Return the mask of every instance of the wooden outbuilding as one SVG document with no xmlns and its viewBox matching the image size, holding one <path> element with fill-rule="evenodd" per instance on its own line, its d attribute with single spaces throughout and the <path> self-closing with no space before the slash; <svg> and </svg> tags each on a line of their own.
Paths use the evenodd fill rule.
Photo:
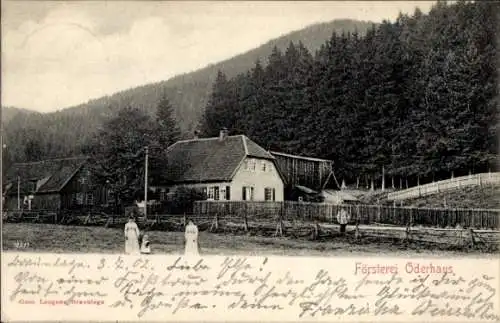
<svg viewBox="0 0 500 323">
<path fill-rule="evenodd" d="M 91 208 L 102 203 L 105 193 L 102 187 L 94 183 L 88 163 L 89 157 L 74 157 L 68 158 L 54 159 L 24 163 L 14 163 L 6 173 L 4 192 L 6 210 L 66 210 Z"/>
</svg>

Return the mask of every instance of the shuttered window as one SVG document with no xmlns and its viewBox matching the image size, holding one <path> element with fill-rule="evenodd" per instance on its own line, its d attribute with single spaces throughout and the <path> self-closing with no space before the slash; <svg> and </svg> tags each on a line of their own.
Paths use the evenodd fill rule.
<svg viewBox="0 0 500 323">
<path fill-rule="evenodd" d="M 264 197 L 265 201 L 275 201 L 275 189 L 273 188 L 265 188 L 264 193 L 265 196 Z"/>
<path fill-rule="evenodd" d="M 254 188 L 252 187 L 243 187 L 242 192 L 242 200 L 254 200 Z"/>
</svg>

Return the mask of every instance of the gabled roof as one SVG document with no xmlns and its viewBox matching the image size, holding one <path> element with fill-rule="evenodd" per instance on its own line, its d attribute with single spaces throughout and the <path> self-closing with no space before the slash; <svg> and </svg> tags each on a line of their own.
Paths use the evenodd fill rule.
<svg viewBox="0 0 500 323">
<path fill-rule="evenodd" d="M 344 201 L 359 201 L 359 199 L 352 195 L 344 191 L 340 190 L 324 190 L 320 193 L 324 196 L 322 197 L 328 198 L 328 194 L 329 195 L 333 197 L 337 197 Z"/>
<path fill-rule="evenodd" d="M 303 193 L 310 194 L 316 194 L 319 192 L 316 192 L 316 191 L 304 186 L 299 185 L 295 185 L 295 188 L 303 192 Z"/>
<path fill-rule="evenodd" d="M 228 136 L 221 140 L 219 137 L 194 139 L 179 141 L 168 148 L 166 162 L 164 171 L 166 175 L 164 179 L 169 182 L 179 183 L 192 182 L 205 182 L 230 181 L 240 165 L 246 157 L 250 157 L 274 160 L 274 158 L 271 154 L 244 135 L 235 135 L 233 136 Z"/>
<path fill-rule="evenodd" d="M 37 186 L 36 193 L 42 193 L 57 192 L 61 190 L 84 164 L 88 161 L 88 157 L 73 157 L 71 158 L 53 159 L 35 162 L 21 163 L 16 163 L 11 166 L 7 172 L 6 177 L 6 184 L 11 185 L 11 189 L 17 191 L 17 182 L 19 177 L 21 193 L 25 194 L 32 193 L 30 183 L 37 182 Z"/>
</svg>

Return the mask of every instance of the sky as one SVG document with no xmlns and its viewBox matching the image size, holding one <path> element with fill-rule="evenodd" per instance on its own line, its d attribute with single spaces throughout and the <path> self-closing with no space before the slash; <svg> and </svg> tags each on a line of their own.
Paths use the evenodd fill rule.
<svg viewBox="0 0 500 323">
<path fill-rule="evenodd" d="M 331 21 L 337 19 L 353 19 L 376 22 L 395 19 L 400 11 L 412 14 L 417 6 L 426 14 L 434 2 L 416 1 L 360 1 L 282 2 L 258 1 L 254 2 L 232 1 L 228 2 L 149 1 L 11 1 L 2 1 L 2 71 L 1 94 L 2 106 L 12 106 L 44 112 L 50 112 L 83 103 L 89 100 L 133 87 L 168 79 L 173 76 L 195 70 L 250 50 L 272 39 L 315 23 Z"/>
</svg>

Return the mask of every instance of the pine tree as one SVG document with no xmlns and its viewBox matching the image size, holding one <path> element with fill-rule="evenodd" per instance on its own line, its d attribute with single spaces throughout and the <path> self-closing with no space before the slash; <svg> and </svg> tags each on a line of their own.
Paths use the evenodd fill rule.
<svg viewBox="0 0 500 323">
<path fill-rule="evenodd" d="M 93 161 L 91 165 L 99 183 L 104 183 L 108 182 L 115 195 L 119 202 L 128 203 L 132 202 L 142 190 L 144 183 L 144 147 L 151 146 L 155 143 L 155 137 L 154 133 L 155 125 L 152 119 L 137 108 L 127 107 L 119 111 L 118 114 L 105 123 L 94 139 L 92 154 Z"/>
<path fill-rule="evenodd" d="M 231 97 L 234 93 L 230 82 L 222 71 L 218 71 L 215 81 L 213 85 L 211 94 L 204 112 L 204 116 L 201 123 L 201 134 L 207 137 L 217 136 L 221 128 L 229 128 L 233 122 L 232 111 L 232 106 L 234 102 L 234 97 Z"/>
<path fill-rule="evenodd" d="M 164 149 L 174 143 L 178 140 L 180 136 L 180 132 L 176 121 L 173 115 L 173 109 L 166 95 L 163 96 L 158 104 L 156 112 L 156 121 L 157 125 L 156 130 L 156 134 L 159 145 Z"/>
</svg>

